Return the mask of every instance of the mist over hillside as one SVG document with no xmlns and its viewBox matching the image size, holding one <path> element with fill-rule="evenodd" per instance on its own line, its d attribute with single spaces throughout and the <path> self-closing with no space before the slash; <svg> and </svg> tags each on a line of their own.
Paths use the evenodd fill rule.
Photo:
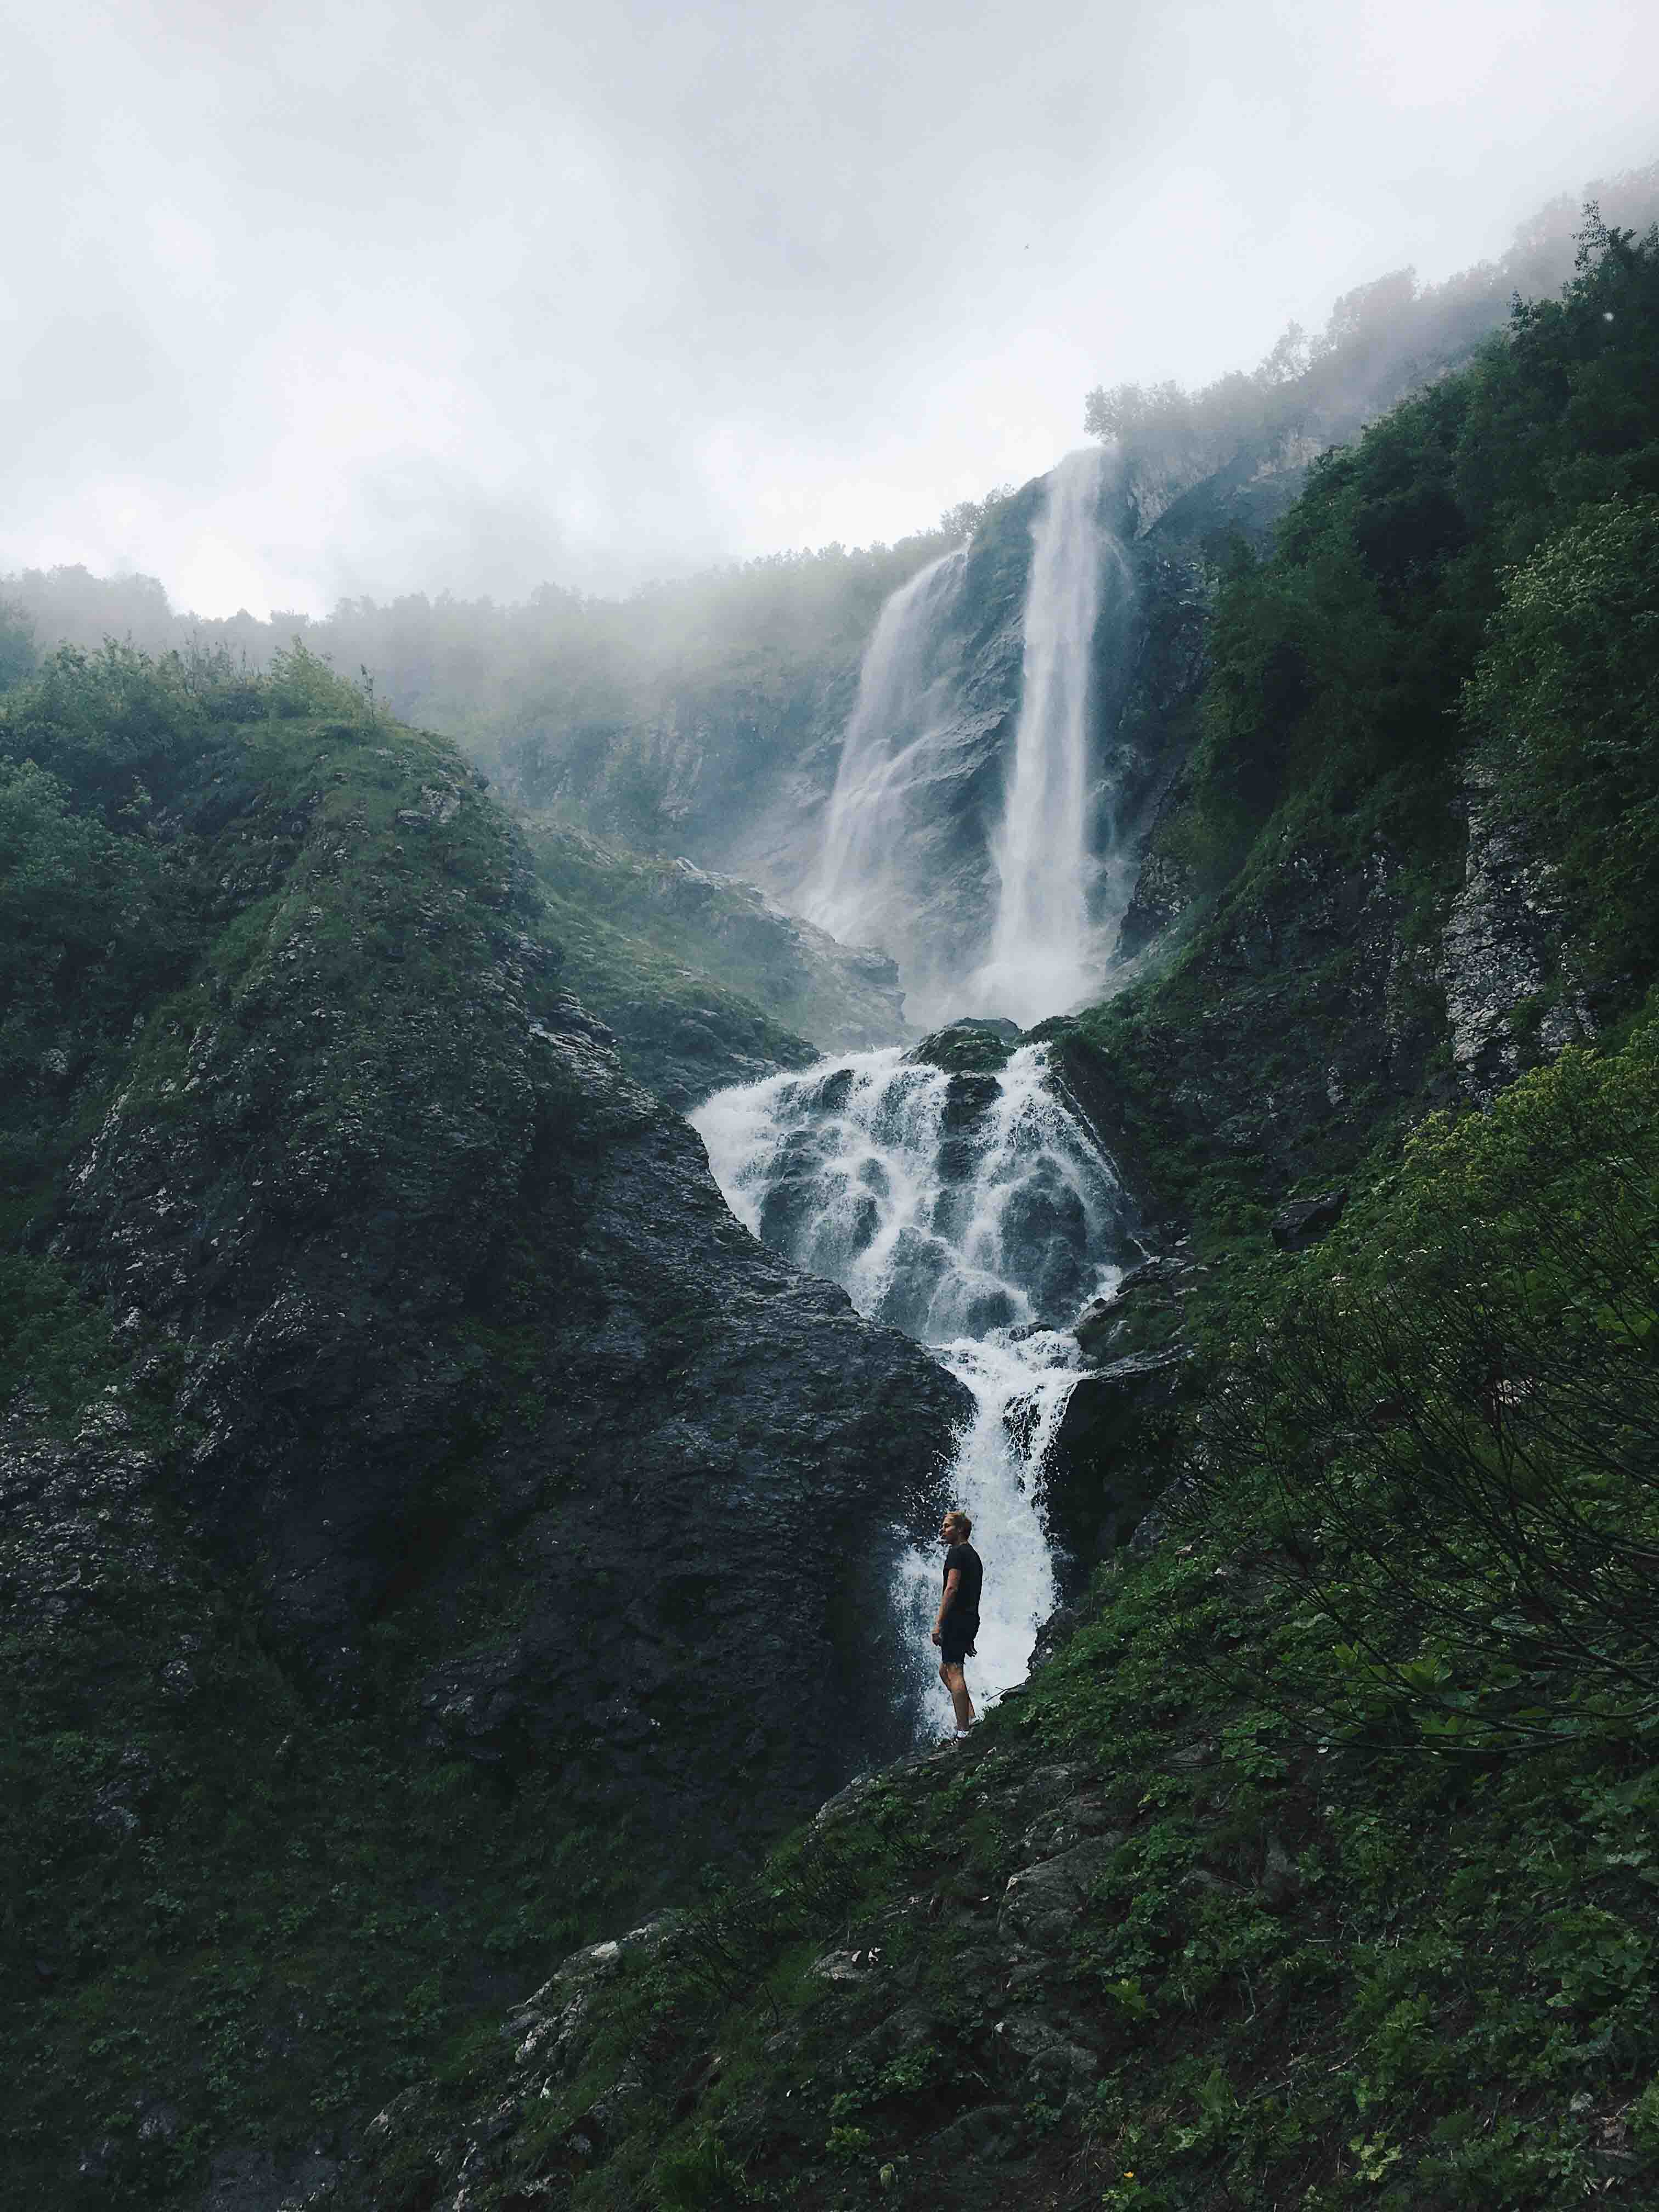
<svg viewBox="0 0 1659 2212">
<path fill-rule="evenodd" d="M 761 754 L 794 741 L 805 722 L 835 724 L 850 710 L 859 657 L 884 599 L 911 574 L 966 538 L 1014 488 L 1006 485 L 893 544 L 780 554 L 609 599 L 548 583 L 515 602 L 412 594 L 388 602 L 343 599 L 325 620 L 295 614 L 205 619 L 173 607 L 154 577 L 97 577 L 79 568 L 24 571 L 0 580 L 0 600 L 42 652 L 64 642 L 90 651 L 109 635 L 152 651 L 222 648 L 258 671 L 295 639 L 399 716 L 454 737 L 523 804 L 556 806 L 592 828 L 650 848 L 672 844 L 678 833 L 660 738 L 669 726 L 726 725 L 735 747 Z M 1571 275 L 1580 202 L 1561 197 L 1523 223 L 1505 255 L 1435 285 L 1419 286 L 1409 269 L 1384 275 L 1336 302 L 1321 334 L 1291 328 L 1260 366 L 1198 391 L 1123 382 L 1087 394 L 1085 428 L 1120 445 L 1143 531 L 1200 479 L 1273 480 L 1254 525 L 1260 530 L 1291 497 L 1306 462 L 1413 386 L 1440 376 L 1504 324 L 1514 298 L 1552 292 Z M 1607 222 L 1642 230 L 1659 215 L 1659 164 L 1589 184 Z M 0 681 L 27 640 L 0 653 Z"/>
<path fill-rule="evenodd" d="M 325 622 L 179 616 L 154 579 L 30 570 L 0 591 L 0 2174 L 41 2212 L 1553 2212 L 1583 2200 L 1644 2212 L 1659 2184 L 1659 168 L 1543 210 L 1502 261 L 1427 289 L 1396 270 L 1212 385 L 1100 383 L 1084 402 L 1097 444 L 894 544 L 752 561 L 629 595 L 344 601 Z M 937 1542 L 968 1513 L 984 1580 Z"/>
</svg>

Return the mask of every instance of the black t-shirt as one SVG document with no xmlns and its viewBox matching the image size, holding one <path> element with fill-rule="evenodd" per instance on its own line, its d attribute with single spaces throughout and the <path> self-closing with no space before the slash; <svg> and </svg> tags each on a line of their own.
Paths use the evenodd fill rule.
<svg viewBox="0 0 1659 2212">
<path fill-rule="evenodd" d="M 951 1545 L 945 1554 L 944 1577 L 947 1583 L 951 1569 L 960 1570 L 960 1577 L 956 1594 L 945 1617 L 946 1624 L 977 1623 L 983 1577 L 982 1562 L 969 1543 Z"/>
</svg>

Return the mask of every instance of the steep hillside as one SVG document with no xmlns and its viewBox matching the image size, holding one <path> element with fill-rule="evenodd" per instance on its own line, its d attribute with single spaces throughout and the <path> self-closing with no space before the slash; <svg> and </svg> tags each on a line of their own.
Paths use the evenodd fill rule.
<svg viewBox="0 0 1659 2212">
<path fill-rule="evenodd" d="M 263 666 L 297 635 L 341 671 L 365 669 L 392 711 L 456 738 L 520 804 L 560 812 L 605 837 L 750 878 L 779 896 L 798 878 L 787 853 L 771 872 L 765 849 L 799 830 L 799 807 L 821 801 L 856 693 L 860 660 L 884 600 L 907 579 L 994 517 L 1011 486 L 894 544 L 775 556 L 607 601 L 548 584 L 517 606 L 414 595 L 387 604 L 346 600 L 322 623 L 289 614 L 210 622 L 173 611 L 154 578 L 94 579 L 82 570 L 27 573 L 0 582 L 0 595 L 31 623 L 40 650 L 64 641 L 93 650 L 109 635 L 154 651 L 204 641 Z M 1133 538 L 1181 560 L 1219 528 L 1265 535 L 1294 497 L 1310 458 L 1357 432 L 1403 394 L 1453 369 L 1504 321 L 1512 297 L 1547 295 L 1571 275 L 1580 204 L 1564 198 L 1538 210 L 1503 256 L 1432 286 L 1396 270 L 1336 302 L 1321 333 L 1291 330 L 1260 365 L 1199 392 L 1123 384 L 1088 396 L 1085 426 L 1121 446 Z M 1659 173 L 1651 167 L 1588 184 L 1608 223 L 1643 229 L 1659 215 Z M 0 606 L 0 685 L 9 662 L 5 613 Z M 993 591 L 984 604 L 988 631 L 999 623 Z"/>
<path fill-rule="evenodd" d="M 375 2101 L 599 1915 L 690 1884 L 703 1861 L 750 1850 L 840 1782 L 871 1741 L 905 1740 L 881 1686 L 886 1557 L 927 1514 L 962 1395 L 924 1354 L 757 1247 L 726 1212 L 687 1125 L 622 1073 L 610 1035 L 566 992 L 528 849 L 452 745 L 386 722 L 301 652 L 263 678 L 116 650 L 52 659 L 0 714 L 5 1234 L 0 1271 L 3 1814 L 8 2171 L 31 2203 L 70 2202 L 82 2182 L 149 2202 L 203 2185 L 211 2158 L 264 2160 Z M 817 1547 L 830 1563 L 805 1592 L 793 1562 Z M 803 1638 L 815 1652 L 813 1696 L 796 1679 Z"/>
<path fill-rule="evenodd" d="M 885 1590 L 896 1548 L 930 1516 L 962 1395 L 934 1363 L 739 1231 L 684 1122 L 627 1074 L 576 977 L 665 1097 L 806 1049 L 777 1024 L 884 1020 L 886 970 L 834 952 L 736 884 L 544 821 L 526 842 L 452 744 L 402 728 L 301 650 L 260 675 L 116 649 L 23 667 L 0 713 L 0 1301 L 5 2045 L 20 2053 L 0 2146 L 25 2202 L 390 2208 L 907 2203 L 1440 2208 L 1650 2202 L 1659 2185 L 1659 1921 L 1653 1896 L 1659 1176 L 1653 832 L 1659 799 L 1659 242 L 1590 227 L 1573 284 L 1328 459 L 1194 481 L 1143 533 L 1114 763 L 1122 803 L 1148 829 L 1118 994 L 1045 1030 L 1059 1079 L 1126 1169 L 1147 1260 L 1078 1323 L 1087 1362 L 1050 1474 L 1088 1588 L 1044 1635 L 1045 1662 L 964 1747 L 878 1767 L 903 1740 Z M 569 683 L 545 758 L 561 801 L 644 836 L 700 820 L 734 839 L 823 784 L 860 637 L 837 585 L 822 630 L 635 710 Z M 982 739 L 1010 713 L 1031 489 L 973 519 L 984 581 L 957 641 Z M 878 1768 L 756 1863 L 864 1759 Z M 857 566 L 871 607 L 905 567 Z M 959 782 L 994 781 L 988 741 Z"/>
<path fill-rule="evenodd" d="M 845 945 L 769 901 L 750 884 L 699 869 L 690 860 L 635 854 L 550 815 L 534 814 L 524 818 L 547 923 L 560 944 L 565 981 L 617 1035 L 626 1066 L 675 1107 L 687 1108 L 721 1085 L 753 1079 L 777 1067 L 808 1066 L 817 1051 L 865 1048 L 903 1036 L 906 1024 L 896 963 L 881 953 Z"/>
<path fill-rule="evenodd" d="M 1659 242 L 1591 228 L 1567 295 L 1519 311 L 1505 338 L 1316 470 L 1267 552 L 1219 555 L 1200 695 L 1171 695 L 1193 744 L 1164 802 L 1142 889 L 1142 972 L 1110 1003 L 1047 1029 L 1065 1081 L 1134 1174 L 1152 1259 L 1079 1325 L 1094 1367 L 1057 1465 L 1073 1525 L 1135 1534 L 1044 1640 L 1051 1655 L 969 1743 L 872 1773 L 734 1890 L 569 1959 L 464 2075 L 413 2085 L 369 2129 L 341 2188 L 365 2206 L 1020 2204 L 1185 2212 L 1224 2204 L 1435 2208 L 1650 2203 L 1659 2184 L 1659 1918 L 1652 1860 L 1659 1534 L 1659 1071 L 1651 831 L 1659 754 Z"/>
</svg>

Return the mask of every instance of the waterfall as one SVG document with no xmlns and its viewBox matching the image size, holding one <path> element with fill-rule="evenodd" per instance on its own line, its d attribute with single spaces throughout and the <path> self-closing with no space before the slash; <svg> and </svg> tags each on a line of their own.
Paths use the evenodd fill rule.
<svg viewBox="0 0 1659 2212">
<path fill-rule="evenodd" d="M 1107 939 L 1124 890 L 1110 869 L 1111 825 L 1096 755 L 1096 725 L 1110 718 L 1117 696 L 1111 654 L 1101 655 L 1103 622 L 1128 610 L 1130 571 L 1122 547 L 1102 522 L 1108 459 L 1095 449 L 1067 456 L 1041 487 L 1023 561 L 1018 524 L 1006 518 L 913 576 L 885 602 L 866 649 L 823 826 L 819 858 L 797 896 L 805 915 L 845 941 L 875 944 L 898 960 L 911 1019 L 933 1027 L 967 1011 L 1011 1017 L 1024 1026 L 1085 1001 L 1101 981 Z M 1023 615 L 1016 627 L 1010 602 L 1023 571 Z"/>
<path fill-rule="evenodd" d="M 1098 985 L 1103 962 L 1102 928 L 1091 908 L 1097 875 L 1091 753 L 1092 662 L 1107 564 L 1126 594 L 1129 571 L 1121 544 L 1100 526 L 1099 513 L 1104 454 L 1092 448 L 1069 455 L 1051 475 L 1043 510 L 1035 524 L 1025 607 L 1022 696 L 1002 822 L 993 845 L 1000 889 L 990 951 L 963 994 L 972 1010 L 1008 1016 L 1024 1026 L 1083 1003 Z"/>
<path fill-rule="evenodd" d="M 960 546 L 922 569 L 886 599 L 863 659 L 856 701 L 844 734 L 836 778 L 825 818 L 821 860 L 801 898 L 806 917 L 845 941 L 875 943 L 891 951 L 902 939 L 911 907 L 903 866 L 912 800 L 926 797 L 953 707 L 949 678 L 938 664 L 939 625 L 961 585 L 967 550 Z"/>
<path fill-rule="evenodd" d="M 1112 1168 L 1047 1083 L 1045 1048 L 1018 1048 L 1000 1075 L 954 1076 L 908 1061 L 896 1046 L 718 1093 L 692 1116 L 731 1208 L 763 1242 L 846 1287 L 860 1311 L 916 1336 L 973 1394 L 974 1414 L 958 1439 L 949 1480 L 951 1500 L 970 1513 L 987 1574 L 976 1657 L 969 1667 L 969 1686 L 981 1702 L 1024 1677 L 1036 1626 L 1055 1603 L 1054 1570 L 1043 1511 L 1042 1468 L 1078 1377 L 1078 1344 L 1065 1328 L 1084 1303 L 1115 1283 L 1125 1204 Z M 915 1672 L 905 1692 L 931 1724 L 948 1714 L 927 1635 L 939 1588 L 939 1554 L 911 1556 L 893 1595 L 909 1625 Z"/>
</svg>

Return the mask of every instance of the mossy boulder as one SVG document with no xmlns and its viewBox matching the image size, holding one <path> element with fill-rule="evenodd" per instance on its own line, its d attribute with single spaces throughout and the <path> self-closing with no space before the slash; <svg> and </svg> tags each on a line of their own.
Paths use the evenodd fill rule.
<svg viewBox="0 0 1659 2212">
<path fill-rule="evenodd" d="M 982 1074 L 1000 1073 L 1021 1042 L 1023 1032 L 1015 1023 L 1001 1018 L 963 1017 L 927 1036 L 905 1057 L 912 1064 L 934 1066 L 951 1074 Z"/>
</svg>

